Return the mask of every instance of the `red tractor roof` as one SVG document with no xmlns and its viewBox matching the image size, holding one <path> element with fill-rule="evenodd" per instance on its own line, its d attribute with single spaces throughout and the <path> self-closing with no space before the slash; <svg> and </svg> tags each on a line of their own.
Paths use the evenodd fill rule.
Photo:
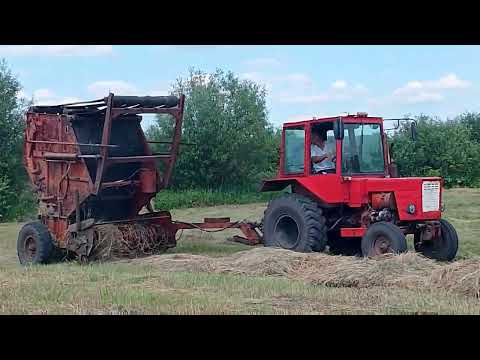
<svg viewBox="0 0 480 360">
<path fill-rule="evenodd" d="M 350 114 L 343 116 L 330 117 L 320 118 L 315 118 L 315 117 L 301 121 L 292 122 L 288 122 L 284 123 L 284 127 L 287 127 L 303 125 L 307 123 L 318 123 L 325 122 L 334 121 L 341 117 L 343 121 L 347 123 L 352 122 L 357 122 L 374 123 L 383 124 L 383 118 L 379 117 L 369 117 L 367 113 L 357 113 L 356 115 Z"/>
</svg>

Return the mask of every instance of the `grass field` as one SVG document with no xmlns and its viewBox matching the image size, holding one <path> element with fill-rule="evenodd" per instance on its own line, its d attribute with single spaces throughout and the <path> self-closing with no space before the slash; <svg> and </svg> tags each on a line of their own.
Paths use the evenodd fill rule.
<svg viewBox="0 0 480 360">
<path fill-rule="evenodd" d="M 199 272 L 166 272 L 147 264 L 114 263 L 82 265 L 75 263 L 66 263 L 23 268 L 18 263 L 16 255 L 16 239 L 21 224 L 0 224 L 0 313 L 7 314 L 275 314 L 480 314 L 480 304 L 478 299 L 441 291 L 419 289 L 401 289 L 380 287 L 358 288 L 316 286 L 297 280 L 273 277 L 261 277 Z M 459 233 L 460 241 L 459 259 L 480 257 L 480 189 L 453 189 L 445 192 L 446 211 L 444 216 L 453 223 Z M 227 237 L 237 233 L 232 231 L 222 233 L 206 234 L 195 231 L 183 231 L 177 247 L 168 252 L 196 254 L 218 257 L 250 249 L 250 247 L 226 241 Z M 201 221 L 203 217 L 216 216 L 229 216 L 235 220 L 259 220 L 266 206 L 261 204 L 219 206 L 208 208 L 182 209 L 172 211 L 174 218 L 190 221 Z"/>
</svg>

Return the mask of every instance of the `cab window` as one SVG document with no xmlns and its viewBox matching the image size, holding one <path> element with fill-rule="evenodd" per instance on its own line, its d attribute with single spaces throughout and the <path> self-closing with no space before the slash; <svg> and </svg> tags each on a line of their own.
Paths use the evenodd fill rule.
<svg viewBox="0 0 480 360">
<path fill-rule="evenodd" d="M 342 173 L 346 174 L 363 173 L 384 173 L 384 164 L 383 149 L 381 133 L 381 128 L 379 124 L 348 123 L 344 127 L 344 136 L 342 154 Z"/>
<path fill-rule="evenodd" d="M 305 131 L 303 127 L 296 127 L 294 128 L 286 128 L 284 133 L 285 139 L 284 166 L 284 173 L 287 174 L 304 173 L 304 160 L 305 138 Z"/>
</svg>

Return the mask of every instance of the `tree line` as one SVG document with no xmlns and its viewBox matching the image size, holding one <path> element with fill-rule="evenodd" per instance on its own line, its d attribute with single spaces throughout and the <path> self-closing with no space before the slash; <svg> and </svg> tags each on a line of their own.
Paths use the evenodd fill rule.
<svg viewBox="0 0 480 360">
<path fill-rule="evenodd" d="M 446 187 L 480 187 L 480 113 L 470 113 L 461 114 L 453 119 L 445 121 L 425 115 L 416 116 L 418 137 L 416 141 L 412 141 L 409 130 L 407 125 L 403 126 L 397 133 L 390 137 L 393 158 L 397 164 L 401 176 L 440 176 L 444 178 Z"/>
<path fill-rule="evenodd" d="M 274 177 L 277 172 L 281 134 L 281 129 L 272 125 L 268 120 L 268 110 L 266 104 L 266 88 L 252 81 L 241 79 L 230 71 L 217 70 L 211 74 L 192 68 L 186 78 L 180 78 L 172 85 L 171 94 L 186 94 L 186 99 L 182 135 L 182 144 L 171 184 L 174 189 L 229 190 L 255 191 L 262 179 Z M 443 176 L 447 186 L 480 186 L 480 113 L 465 113 L 445 122 L 426 115 L 417 116 L 418 140 L 412 141 L 407 127 L 403 127 L 388 139 L 393 145 L 392 153 L 402 176 Z M 5 62 L 0 61 L 0 221 L 19 219 L 31 212 L 35 205 L 22 161 L 24 114 L 30 104 L 18 97 L 21 85 Z M 159 115 L 146 132 L 147 138 L 156 141 L 168 141 L 172 134 L 172 119 L 167 115 Z M 167 144 L 154 144 L 154 151 L 161 152 Z"/>
</svg>

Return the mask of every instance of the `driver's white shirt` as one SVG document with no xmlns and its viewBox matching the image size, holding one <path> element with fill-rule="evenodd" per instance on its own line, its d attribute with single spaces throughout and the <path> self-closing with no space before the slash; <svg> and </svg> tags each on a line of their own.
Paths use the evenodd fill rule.
<svg viewBox="0 0 480 360">
<path fill-rule="evenodd" d="M 313 167 L 315 172 L 317 172 L 329 169 L 335 169 L 335 164 L 331 161 L 326 159 L 318 163 L 313 163 Z M 311 157 L 316 156 L 322 156 L 327 155 L 327 153 L 331 152 L 331 150 L 326 143 L 323 150 L 318 146 L 314 144 L 311 144 Z"/>
</svg>

